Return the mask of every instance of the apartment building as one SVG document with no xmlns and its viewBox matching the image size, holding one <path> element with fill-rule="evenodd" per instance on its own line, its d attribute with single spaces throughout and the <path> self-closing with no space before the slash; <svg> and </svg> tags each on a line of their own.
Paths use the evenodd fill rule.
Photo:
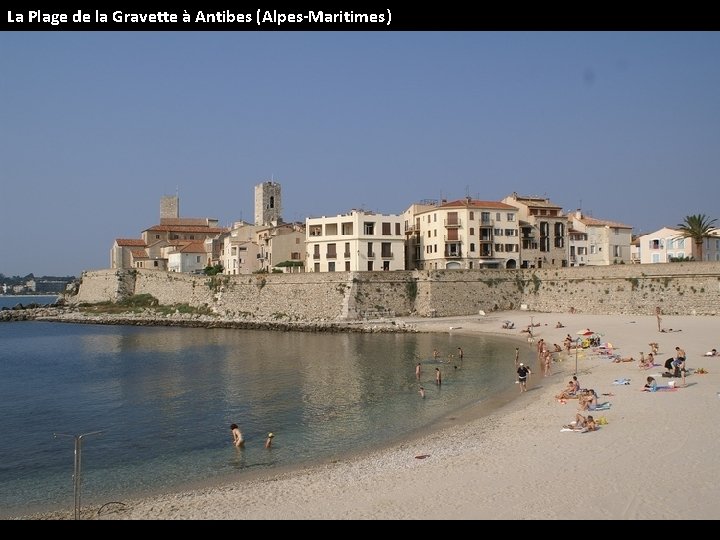
<svg viewBox="0 0 720 540">
<path fill-rule="evenodd" d="M 517 268 L 520 260 L 518 225 L 518 209 L 512 206 L 498 201 L 482 201 L 468 197 L 455 201 L 442 201 L 437 205 L 420 205 L 406 210 L 405 217 L 411 212 L 415 212 L 414 218 L 405 220 L 412 257 L 411 261 L 415 268 L 423 270 L 448 269 Z"/>
<path fill-rule="evenodd" d="M 580 209 L 567 215 L 569 225 L 570 249 L 570 266 L 626 264 L 631 262 L 632 226 L 616 222 L 594 218 L 589 216 L 583 215 Z M 584 245 L 578 241 L 579 235 L 584 237 L 586 244 Z"/>
<path fill-rule="evenodd" d="M 361 210 L 353 210 L 350 213 L 333 217 L 307 218 L 305 223 L 306 235 L 306 271 L 313 272 L 370 271 L 384 271 L 405 270 L 405 238 L 402 226 L 403 216 L 378 214 Z"/>
<path fill-rule="evenodd" d="M 522 196 L 514 193 L 501 201 L 518 209 L 520 239 L 520 259 L 522 268 L 567 267 L 569 263 L 568 230 L 568 218 L 563 213 L 561 207 L 553 203 L 547 198 L 542 197 Z"/>
</svg>

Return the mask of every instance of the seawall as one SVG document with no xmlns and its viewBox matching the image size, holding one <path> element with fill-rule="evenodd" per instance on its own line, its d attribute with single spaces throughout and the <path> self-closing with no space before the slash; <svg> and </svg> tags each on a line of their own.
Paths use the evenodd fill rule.
<svg viewBox="0 0 720 540">
<path fill-rule="evenodd" d="M 500 310 L 525 309 L 538 312 L 559 313 L 575 310 L 580 313 L 607 314 L 654 314 L 658 305 L 666 315 L 716 315 L 720 310 L 720 262 L 690 262 L 651 265 L 622 265 L 557 269 L 493 270 L 442 270 L 390 272 L 267 274 L 210 277 L 150 270 L 101 270 L 83 272 L 77 295 L 67 298 L 71 304 L 113 302 L 138 294 L 151 294 L 163 305 L 187 304 L 194 307 L 206 307 L 221 317 L 252 320 L 295 321 L 327 321 L 414 315 L 421 316 L 460 316 Z"/>
</svg>

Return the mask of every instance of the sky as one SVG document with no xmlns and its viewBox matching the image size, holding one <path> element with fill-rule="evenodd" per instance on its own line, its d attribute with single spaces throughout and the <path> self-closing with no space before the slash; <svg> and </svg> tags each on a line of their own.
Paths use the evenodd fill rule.
<svg viewBox="0 0 720 540">
<path fill-rule="evenodd" d="M 568 212 L 580 208 L 586 215 L 631 225 L 636 235 L 679 224 L 691 213 L 720 218 L 720 32 L 177 32 L 20 32 L 0 32 L 0 274 L 78 276 L 84 271 L 108 268 L 115 238 L 140 238 L 143 230 L 159 223 L 161 196 L 180 194 L 180 217 L 212 217 L 225 227 L 239 220 L 254 221 L 254 186 L 269 179 L 281 183 L 284 221 L 342 214 L 356 208 L 397 215 L 419 200 L 473 198 L 498 201 L 511 194 L 545 196 Z"/>
</svg>

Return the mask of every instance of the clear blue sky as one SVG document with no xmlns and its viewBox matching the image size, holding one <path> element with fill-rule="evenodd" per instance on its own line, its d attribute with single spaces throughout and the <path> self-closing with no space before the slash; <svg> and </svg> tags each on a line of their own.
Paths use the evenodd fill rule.
<svg viewBox="0 0 720 540">
<path fill-rule="evenodd" d="M 160 198 L 179 189 L 181 217 L 215 217 L 224 225 L 240 219 L 253 220 L 253 186 L 271 178 L 282 184 L 285 221 L 342 213 L 357 208 L 397 214 L 419 199 L 474 197 L 496 201 L 513 192 L 547 196 L 568 211 L 580 207 L 591 216 L 631 224 L 638 233 L 676 225 L 689 213 L 720 217 L 720 33 L 686 32 L 137 32 L 0 32 L 0 274 L 79 275 L 82 271 L 109 267 L 109 251 L 115 238 L 139 238 L 143 230 L 158 223 Z"/>
</svg>

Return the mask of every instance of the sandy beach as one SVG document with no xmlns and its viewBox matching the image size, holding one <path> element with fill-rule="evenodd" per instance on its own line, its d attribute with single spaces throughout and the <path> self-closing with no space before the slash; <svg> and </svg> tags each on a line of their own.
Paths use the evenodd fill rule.
<svg viewBox="0 0 720 540">
<path fill-rule="evenodd" d="M 476 316 L 430 319 L 398 319 L 425 331 L 469 334 L 492 333 L 517 339 L 522 361 L 533 369 L 526 394 L 519 391 L 515 399 L 488 414 L 472 410 L 427 435 L 367 455 L 314 467 L 190 492 L 174 493 L 99 509 L 85 508 L 83 519 L 604 519 L 720 519 L 720 462 L 716 457 L 720 432 L 720 357 L 703 356 L 714 347 L 720 349 L 720 317 L 663 316 L 661 333 L 655 316 L 556 314 L 515 311 Z M 552 345 L 586 327 L 602 335 L 602 343 L 611 342 L 617 354 L 637 359 L 632 362 L 615 363 L 586 349 L 578 354 L 578 378 L 583 388 L 595 388 L 601 402 L 610 402 L 610 409 L 590 413 L 608 420 L 598 431 L 585 433 L 560 430 L 574 418 L 579 406 L 576 399 L 561 403 L 553 397 L 564 389 L 575 370 L 575 354 L 561 353 L 546 378 L 539 369 L 534 345 L 519 330 L 534 321 L 534 335 Z M 655 375 L 659 385 L 667 385 L 662 363 L 674 354 L 676 345 L 687 351 L 687 385 L 674 391 L 649 393 L 641 391 L 648 375 Z M 649 353 L 649 342 L 659 343 L 658 367 L 643 370 L 638 367 L 639 352 Z M 72 519 L 72 508 L 67 513 L 35 516 L 30 519 Z M 514 330 L 501 329 L 504 319 L 515 322 Z M 631 384 L 613 384 L 624 377 Z M 695 373 L 701 367 L 709 373 Z M 565 327 L 554 328 L 559 320 Z"/>
</svg>

